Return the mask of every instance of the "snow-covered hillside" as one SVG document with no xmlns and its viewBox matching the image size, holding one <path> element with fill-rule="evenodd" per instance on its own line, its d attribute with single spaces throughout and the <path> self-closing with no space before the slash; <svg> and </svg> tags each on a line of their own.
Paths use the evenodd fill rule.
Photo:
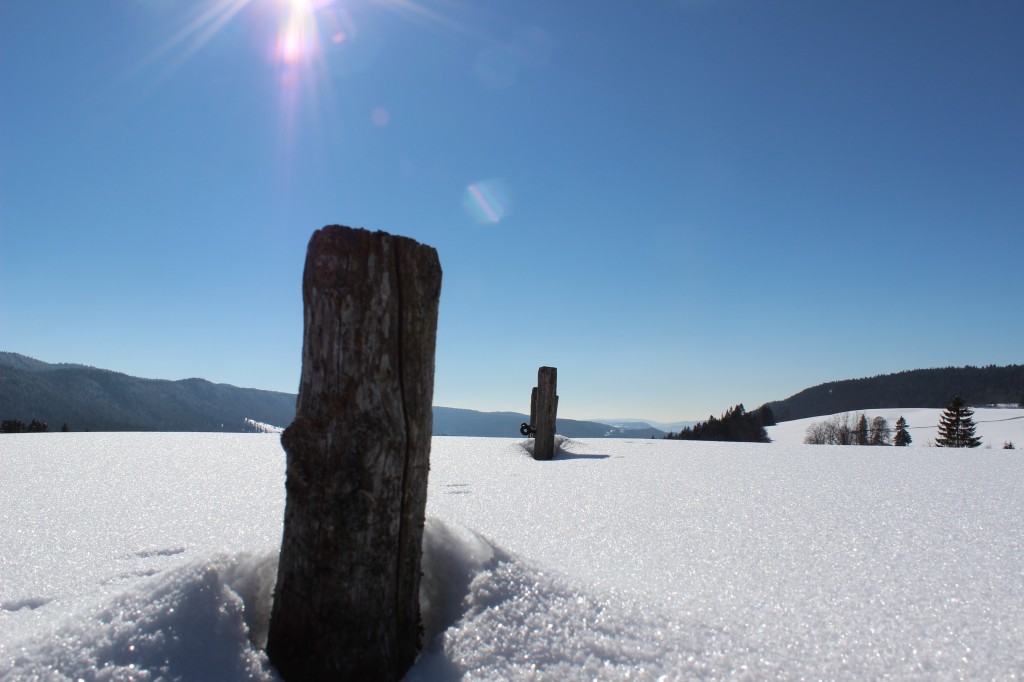
<svg viewBox="0 0 1024 682">
<path fill-rule="evenodd" d="M 261 422 L 245 417 L 244 422 L 251 431 L 256 433 L 279 434 L 283 432 L 285 428 Z"/>
<path fill-rule="evenodd" d="M 602 439 L 569 441 L 556 461 L 534 462 L 516 439 L 436 438 L 432 452 L 422 599 L 430 643 L 406 680 L 775 679 L 1012 679 L 1024 673 L 1024 452 L 998 449 L 961 451 L 910 447 L 893 458 L 891 449 Z M 259 646 L 265 633 L 283 510 L 284 455 L 274 435 L 69 433 L 0 436 L 0 680 L 276 680 Z"/>
<path fill-rule="evenodd" d="M 1024 449 L 1024 409 L 1014 408 L 973 408 L 977 436 L 982 437 L 982 448 L 1002 448 L 1005 443 L 1010 442 L 1018 449 Z M 854 416 L 863 412 L 869 420 L 877 416 L 884 417 L 893 428 L 901 415 L 906 419 L 913 446 L 931 446 L 936 438 L 942 409 L 920 408 L 887 408 L 883 409 L 866 409 L 850 414 Z M 815 423 L 825 421 L 829 416 L 823 416 L 784 422 L 767 429 L 772 442 L 786 444 L 803 444 L 808 427 Z"/>
</svg>

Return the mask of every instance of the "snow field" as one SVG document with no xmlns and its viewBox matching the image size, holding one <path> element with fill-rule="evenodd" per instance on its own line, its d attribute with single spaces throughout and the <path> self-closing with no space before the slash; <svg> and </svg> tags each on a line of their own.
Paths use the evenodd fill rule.
<svg viewBox="0 0 1024 682">
<path fill-rule="evenodd" d="M 566 441 L 554 462 L 534 462 L 517 439 L 436 438 L 433 445 L 421 597 L 428 642 L 407 680 L 503 680 L 853 678 L 943 679 L 1015 677 L 1024 674 L 1024 496 L 1024 460 L 1020 451 L 972 450 L 870 448 L 603 440 Z M 0 680 L 277 680 L 263 652 L 283 510 L 284 455 L 274 435 L 220 434 L 25 434 L 0 439 Z"/>
</svg>

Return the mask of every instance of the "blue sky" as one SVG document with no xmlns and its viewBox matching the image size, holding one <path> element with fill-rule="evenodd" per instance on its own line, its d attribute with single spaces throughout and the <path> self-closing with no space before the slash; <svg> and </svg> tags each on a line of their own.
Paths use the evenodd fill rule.
<svg viewBox="0 0 1024 682">
<path fill-rule="evenodd" d="M 749 408 L 822 382 L 924 367 L 1021 363 L 1024 337 L 1024 6 L 1021 2 L 644 0 L 640 2 L 345 0 L 62 0 L 0 3 L 0 348 L 55 362 L 81 362 L 141 376 L 171 379 L 190 377 L 274 390 L 297 391 L 301 348 L 301 276 L 306 242 L 315 228 L 337 223 L 406 235 L 437 247 L 444 271 L 434 404 L 525 412 L 538 365 L 559 367 L 560 416 L 700 419 L 741 401 Z"/>
</svg>

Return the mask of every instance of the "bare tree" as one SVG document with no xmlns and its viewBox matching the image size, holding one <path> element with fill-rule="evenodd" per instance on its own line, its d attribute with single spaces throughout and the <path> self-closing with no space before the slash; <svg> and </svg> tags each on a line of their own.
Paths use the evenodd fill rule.
<svg viewBox="0 0 1024 682">
<path fill-rule="evenodd" d="M 855 432 L 852 417 L 848 412 L 843 414 L 832 415 L 822 422 L 813 423 L 807 430 L 804 442 L 810 444 L 853 445 Z"/>
<path fill-rule="evenodd" d="M 852 417 L 849 413 L 841 413 L 836 420 L 835 434 L 836 432 L 835 440 L 836 444 L 843 445 L 852 445 L 854 441 L 854 429 Z"/>
<path fill-rule="evenodd" d="M 821 445 L 829 443 L 827 440 L 828 436 L 826 427 L 823 422 L 814 422 L 807 428 L 804 443 L 807 444 Z"/>
<path fill-rule="evenodd" d="M 875 446 L 890 445 L 892 434 L 892 429 L 886 419 L 880 416 L 877 416 L 872 419 L 870 431 L 870 437 L 869 444 Z"/>
</svg>

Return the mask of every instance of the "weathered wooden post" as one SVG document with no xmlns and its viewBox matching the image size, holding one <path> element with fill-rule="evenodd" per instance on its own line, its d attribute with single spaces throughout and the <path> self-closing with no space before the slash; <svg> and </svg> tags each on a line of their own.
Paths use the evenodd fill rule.
<svg viewBox="0 0 1024 682">
<path fill-rule="evenodd" d="M 533 425 L 536 430 L 533 457 L 538 460 L 549 460 L 553 458 L 555 450 L 554 443 L 558 398 L 556 394 L 557 386 L 557 368 L 544 366 L 538 369 L 538 384 L 535 389 L 536 405 Z"/>
<path fill-rule="evenodd" d="M 531 393 L 530 414 L 530 425 L 535 428 L 537 421 L 537 394 L 538 388 L 534 386 Z"/>
<path fill-rule="evenodd" d="M 286 505 L 279 569 L 267 643 L 269 659 L 288 682 L 330 680 L 399 680 L 416 659 L 420 644 L 419 582 L 431 433 L 435 340 L 442 270 L 435 250 L 408 238 L 330 225 L 314 233 L 308 247 L 303 280 L 304 336 L 301 380 L 295 419 L 281 437 L 287 456 Z"/>
</svg>

